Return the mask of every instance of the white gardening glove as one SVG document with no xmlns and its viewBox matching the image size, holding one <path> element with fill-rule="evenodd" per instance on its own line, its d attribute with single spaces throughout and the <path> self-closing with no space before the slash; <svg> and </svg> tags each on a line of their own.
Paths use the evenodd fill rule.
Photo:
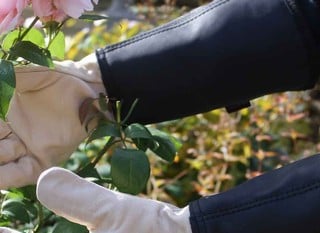
<svg viewBox="0 0 320 233">
<path fill-rule="evenodd" d="M 6 189 L 10 187 L 20 187 L 26 185 L 35 183 L 41 171 L 65 161 L 83 140 L 88 136 L 84 125 L 82 125 L 79 119 L 79 108 L 85 99 L 89 97 L 97 98 L 100 92 L 106 93 L 102 82 L 100 72 L 95 55 L 93 54 L 78 62 L 68 61 L 56 63 L 54 69 L 38 66 L 29 66 L 21 67 L 16 69 L 16 91 L 11 101 L 11 105 L 8 113 L 7 122 L 0 121 L 0 189 Z"/>
<path fill-rule="evenodd" d="M 38 181 L 37 190 L 37 196 L 41 203 L 58 215 L 64 217 L 73 222 L 80 224 L 85 225 L 91 233 L 186 233 L 191 233 L 191 227 L 189 221 L 189 206 L 182 209 L 165 203 L 133 196 L 111 191 L 86 180 L 78 176 L 67 170 L 60 168 L 51 168 L 41 174 Z"/>
<path fill-rule="evenodd" d="M 0 233 L 22 233 L 20 232 L 19 232 L 15 230 L 9 228 L 1 227 L 0 228 Z"/>
</svg>

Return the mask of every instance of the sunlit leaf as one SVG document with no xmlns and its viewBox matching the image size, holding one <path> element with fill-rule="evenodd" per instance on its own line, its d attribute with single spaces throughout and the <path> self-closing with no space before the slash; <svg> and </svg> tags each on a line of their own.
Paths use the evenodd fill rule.
<svg viewBox="0 0 320 233">
<path fill-rule="evenodd" d="M 26 35 L 23 39 L 23 41 L 29 41 L 41 47 L 43 47 L 45 46 L 45 42 L 44 35 L 38 30 L 34 28 L 32 28 Z M 15 30 L 7 34 L 2 43 L 2 46 L 4 50 L 9 51 L 16 39 L 18 38 L 19 34 L 23 33 L 25 30 L 25 29 L 20 32 L 18 31 L 20 30 Z"/>
<path fill-rule="evenodd" d="M 57 35 L 52 41 L 48 49 L 49 49 L 50 52 L 52 57 L 55 57 L 62 60 L 65 56 L 65 36 L 63 32 L 61 30 Z"/>
<path fill-rule="evenodd" d="M 33 63 L 44 66 L 52 68 L 54 67 L 50 52 L 46 49 L 42 48 L 35 44 L 29 41 L 21 41 L 16 44 L 10 51 L 11 55 L 18 57 L 21 57 Z"/>
</svg>

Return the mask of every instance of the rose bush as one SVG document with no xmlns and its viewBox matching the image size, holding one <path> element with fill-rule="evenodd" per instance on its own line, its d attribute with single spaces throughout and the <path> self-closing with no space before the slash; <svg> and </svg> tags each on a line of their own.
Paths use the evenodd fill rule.
<svg viewBox="0 0 320 233">
<path fill-rule="evenodd" d="M 84 12 L 93 10 L 95 4 L 98 4 L 98 0 L 11 0 L 9 1 L 0 1 L 0 71 L 2 75 L 0 78 L 0 119 L 5 120 L 7 112 L 9 108 L 9 104 L 13 94 L 15 86 L 15 77 L 14 66 L 24 64 L 32 63 L 53 68 L 53 59 L 58 59 L 63 60 L 65 52 L 65 37 L 61 29 L 65 22 L 70 18 L 79 18 L 89 20 L 107 19 L 105 16 L 101 16 L 86 14 Z M 24 11 L 28 7 L 33 10 L 34 17 L 26 23 L 22 16 Z"/>
<path fill-rule="evenodd" d="M 78 18 L 86 11 L 92 11 L 94 6 L 93 3 L 97 4 L 99 0 L 50 0 L 46 1 L 40 0 L 11 0 L 9 1 L 0 1 L 0 34 L 7 32 L 15 28 L 22 21 L 21 16 L 23 11 L 28 5 L 32 4 L 32 6 L 35 16 L 40 17 L 41 21 L 45 23 L 51 21 L 61 22 L 69 16 L 73 18 Z"/>
</svg>

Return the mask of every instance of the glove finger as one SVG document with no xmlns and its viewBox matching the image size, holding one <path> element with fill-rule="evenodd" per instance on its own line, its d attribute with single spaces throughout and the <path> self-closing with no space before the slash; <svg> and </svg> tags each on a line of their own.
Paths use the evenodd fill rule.
<svg viewBox="0 0 320 233">
<path fill-rule="evenodd" d="M 0 228 L 0 233 L 21 233 L 17 231 L 9 228 L 1 227 Z"/>
<path fill-rule="evenodd" d="M 6 138 L 11 132 L 12 132 L 10 127 L 6 124 L 8 123 L 6 123 L 1 120 L 0 121 L 0 139 Z"/>
<path fill-rule="evenodd" d="M 0 189 L 6 189 L 16 187 L 20 187 L 31 184 L 35 184 L 38 177 L 43 169 L 41 167 L 39 163 L 34 157 L 26 155 L 16 161 L 5 164 L 0 166 Z"/>
<path fill-rule="evenodd" d="M 60 168 L 50 168 L 41 174 L 38 180 L 37 189 L 37 197 L 42 204 L 55 213 L 73 222 L 87 226 L 90 229 L 95 229 L 99 223 L 103 222 L 107 219 L 111 224 L 113 219 L 108 217 L 108 213 L 112 212 L 113 202 L 119 199 L 120 195 L 86 180 L 78 176 L 67 170 Z"/>
<path fill-rule="evenodd" d="M 10 133 L 6 138 L 0 139 L 0 164 L 5 164 L 7 163 L 16 161 L 17 159 L 22 157 L 26 155 L 26 150 L 25 146 L 21 141 L 14 133 Z"/>
</svg>

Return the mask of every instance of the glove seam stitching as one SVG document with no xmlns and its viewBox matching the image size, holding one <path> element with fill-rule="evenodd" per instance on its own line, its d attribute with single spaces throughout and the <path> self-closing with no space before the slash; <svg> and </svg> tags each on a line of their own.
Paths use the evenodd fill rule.
<svg viewBox="0 0 320 233">
<path fill-rule="evenodd" d="M 287 7 L 291 12 L 293 16 L 293 19 L 297 29 L 300 34 L 300 39 L 306 51 L 307 61 L 308 62 L 310 75 L 313 78 L 310 78 L 308 84 L 303 87 L 305 89 L 312 88 L 314 85 L 314 79 L 317 78 L 316 71 L 317 71 L 315 67 L 318 63 L 319 61 L 319 57 L 315 51 L 317 51 L 316 46 L 316 42 L 311 32 L 310 26 L 308 24 L 307 20 L 298 5 L 296 0 L 283 0 Z M 316 62 L 313 61 L 318 61 Z"/>
</svg>

